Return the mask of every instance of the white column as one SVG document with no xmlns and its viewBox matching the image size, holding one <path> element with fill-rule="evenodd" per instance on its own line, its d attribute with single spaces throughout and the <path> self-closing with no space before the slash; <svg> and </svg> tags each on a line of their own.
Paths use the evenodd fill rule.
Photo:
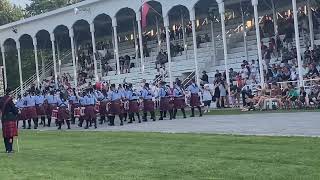
<svg viewBox="0 0 320 180">
<path fill-rule="evenodd" d="M 140 61 L 141 65 L 141 72 L 144 72 L 144 59 L 143 44 L 142 34 L 141 19 L 141 12 L 139 11 L 137 12 L 136 13 L 136 18 L 138 26 L 139 42 L 140 49 L 140 53 L 141 59 L 140 58 L 141 63 Z"/>
<path fill-rule="evenodd" d="M 258 10 L 258 0 L 252 0 L 252 4 L 254 8 L 254 17 L 256 33 L 257 41 L 258 56 L 259 62 L 260 78 L 261 82 L 261 87 L 264 87 L 265 84 L 264 79 L 264 72 L 262 54 L 261 48 L 261 44 L 260 31 L 259 27 Z"/>
<path fill-rule="evenodd" d="M 169 26 L 169 18 L 167 14 L 164 18 L 164 25 L 166 33 L 166 41 L 167 49 L 168 63 L 168 67 L 169 77 L 170 87 L 173 87 L 173 85 L 172 73 L 171 68 L 172 60 L 171 56 L 170 43 Z"/>
<path fill-rule="evenodd" d="M 135 59 L 137 60 L 139 55 L 138 54 L 138 43 L 136 31 L 136 24 L 134 19 L 133 23 L 133 27 L 134 41 L 135 55 L 136 58 Z"/>
<path fill-rule="evenodd" d="M 74 78 L 74 83 L 76 89 L 78 84 L 77 81 L 77 69 L 76 58 L 75 51 L 74 36 L 74 32 L 72 27 L 70 28 L 69 29 L 69 33 L 71 45 L 72 57 L 73 68 Z"/>
<path fill-rule="evenodd" d="M 5 53 L 5 49 L 2 43 L 3 42 L 0 42 L 0 46 L 2 55 L 3 66 L 4 76 L 4 80 L 5 90 L 7 87 L 7 81 L 6 68 L 6 64 Z"/>
<path fill-rule="evenodd" d="M 299 35 L 298 22 L 297 11 L 297 7 L 296 0 L 292 0 L 293 8 L 294 21 L 295 37 L 296 46 L 297 54 L 298 68 L 299 78 L 299 82 L 300 86 L 303 86 L 303 79 L 302 68 L 301 53 L 300 40 Z"/>
<path fill-rule="evenodd" d="M 39 71 L 38 56 L 37 42 L 37 38 L 35 37 L 34 37 L 33 38 L 34 53 L 35 59 L 36 72 L 37 82 L 37 86 L 39 89 L 40 85 L 40 76 Z"/>
<path fill-rule="evenodd" d="M 115 16 L 112 20 L 112 23 L 114 35 L 114 52 L 116 60 L 117 68 L 117 74 L 120 74 L 120 69 L 119 54 L 118 42 L 117 27 L 117 20 Z"/>
<path fill-rule="evenodd" d="M 20 45 L 20 41 L 18 40 L 16 41 L 16 45 L 18 56 L 18 65 L 19 71 L 20 87 L 20 91 L 22 96 L 24 90 L 23 87 L 23 82 L 22 73 L 21 58 L 21 54 L 20 50 L 21 46 Z"/>
<path fill-rule="evenodd" d="M 156 15 L 156 25 L 157 33 L 158 47 L 158 52 L 162 51 L 161 50 L 161 32 L 160 31 L 158 18 Z"/>
<path fill-rule="evenodd" d="M 277 14 L 274 2 L 274 0 L 271 0 L 273 14 L 273 18 L 274 32 L 276 37 L 278 34 L 278 29 L 277 20 L 278 22 Z"/>
<path fill-rule="evenodd" d="M 223 44 L 224 54 L 225 67 L 227 83 L 228 87 L 228 90 L 230 90 L 230 81 L 228 65 L 228 59 L 227 42 L 226 37 L 225 20 L 225 11 L 224 2 L 221 0 L 217 0 L 218 5 L 219 7 L 219 11 L 221 19 L 222 33 Z"/>
<path fill-rule="evenodd" d="M 57 56 L 58 68 L 57 72 L 58 70 L 58 74 L 61 78 L 61 63 L 60 52 L 59 41 L 57 38 L 56 42 L 57 50 Z"/>
<path fill-rule="evenodd" d="M 99 80 L 98 71 L 97 65 L 96 52 L 97 52 L 96 47 L 95 33 L 95 29 L 93 21 L 90 25 L 90 29 L 92 42 L 93 52 L 94 70 L 94 73 L 96 82 L 100 81 Z"/>
<path fill-rule="evenodd" d="M 192 27 L 193 43 L 194 55 L 195 71 L 195 79 L 197 84 L 200 85 L 199 72 L 198 66 L 197 51 L 197 46 L 196 31 L 196 27 L 195 20 L 196 22 L 195 14 L 195 10 L 193 7 L 190 12 L 190 19 L 192 23 Z"/>
<path fill-rule="evenodd" d="M 311 49 L 315 48 L 314 47 L 314 33 L 313 28 L 314 30 L 313 26 L 314 28 L 313 23 L 313 19 L 312 15 L 311 4 L 310 0 L 307 0 L 308 13 L 309 29 L 310 37 Z"/>
<path fill-rule="evenodd" d="M 218 65 L 216 63 L 216 47 L 215 40 L 214 27 L 214 23 L 212 19 L 210 22 L 211 26 L 211 30 L 212 44 L 212 48 L 211 52 L 212 54 L 212 58 L 213 66 L 214 66 Z"/>
<path fill-rule="evenodd" d="M 242 19 L 243 29 L 243 33 L 244 47 L 245 57 L 246 61 L 249 61 L 248 56 L 247 40 L 247 32 L 246 23 L 243 10 L 241 1 L 240 3 L 240 6 Z"/>
<path fill-rule="evenodd" d="M 54 76 L 55 84 L 56 88 L 58 88 L 57 84 L 58 85 L 57 68 L 56 61 L 55 44 L 55 37 L 54 33 L 51 33 L 50 36 L 52 47 L 53 62 L 54 64 Z"/>
<path fill-rule="evenodd" d="M 181 12 L 181 22 L 182 26 L 183 40 L 183 47 L 186 54 L 187 52 L 187 46 L 185 33 L 185 29 L 184 16 L 182 12 L 182 9 Z"/>
</svg>

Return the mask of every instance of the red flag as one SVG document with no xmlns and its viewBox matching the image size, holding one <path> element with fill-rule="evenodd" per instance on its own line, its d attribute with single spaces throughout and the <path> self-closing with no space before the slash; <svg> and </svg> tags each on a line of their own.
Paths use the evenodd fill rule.
<svg viewBox="0 0 320 180">
<path fill-rule="evenodd" d="M 147 15 L 151 7 L 150 6 L 148 3 L 144 3 L 142 6 L 142 18 L 141 16 L 142 20 L 142 28 L 144 29 L 147 25 Z"/>
</svg>

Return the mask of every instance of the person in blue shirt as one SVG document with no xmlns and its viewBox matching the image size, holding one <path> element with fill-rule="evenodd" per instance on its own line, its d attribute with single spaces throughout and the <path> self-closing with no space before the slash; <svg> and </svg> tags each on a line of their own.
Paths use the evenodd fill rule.
<svg viewBox="0 0 320 180">
<path fill-rule="evenodd" d="M 167 87 L 165 82 L 161 82 L 161 86 L 159 90 L 160 106 L 160 116 L 159 120 L 163 120 L 164 114 L 165 112 L 169 111 L 170 119 L 171 121 L 173 117 L 173 108 L 170 95 L 170 88 Z"/>
<path fill-rule="evenodd" d="M 36 103 L 34 93 L 33 91 L 30 91 L 28 97 L 27 95 L 25 99 L 26 105 L 26 114 L 28 121 L 28 129 L 31 129 L 31 120 L 33 120 L 34 125 L 34 129 L 37 129 L 38 127 L 38 120 L 36 108 Z"/>
<path fill-rule="evenodd" d="M 187 91 L 189 91 L 191 95 L 190 103 L 192 115 L 190 116 L 193 117 L 195 116 L 194 112 L 194 108 L 197 107 L 199 111 L 200 115 L 200 117 L 202 116 L 201 105 L 199 93 L 200 93 L 200 89 L 196 83 L 195 84 L 195 80 L 192 80 L 190 85 L 187 87 Z"/>
<path fill-rule="evenodd" d="M 85 129 L 88 129 L 89 127 L 89 122 L 91 127 L 93 121 L 94 124 L 94 127 L 96 130 L 97 126 L 97 122 L 96 118 L 95 105 L 97 101 L 94 95 L 93 94 L 93 89 L 91 88 L 87 91 L 87 94 L 84 98 L 86 102 L 85 116 L 86 118 L 86 125 Z"/>
<path fill-rule="evenodd" d="M 115 86 L 115 84 L 111 84 L 110 89 L 111 90 L 108 97 L 111 102 L 110 112 L 109 121 L 110 122 L 109 124 L 110 126 L 114 126 L 115 116 L 119 116 L 120 122 L 121 127 L 123 124 L 123 117 L 121 109 L 121 102 L 123 95 L 123 93 L 117 90 Z"/>
<path fill-rule="evenodd" d="M 129 89 L 128 84 L 124 84 L 123 87 L 122 92 L 121 90 L 122 96 L 122 105 L 123 107 L 121 108 L 122 112 L 122 116 L 124 120 L 125 123 L 127 120 L 129 108 L 129 101 L 128 97 Z"/>
<path fill-rule="evenodd" d="M 139 115 L 140 107 L 139 102 L 140 96 L 140 92 L 136 91 L 138 90 L 133 90 L 133 88 L 132 84 L 129 84 L 128 87 L 127 94 L 127 98 L 129 101 L 129 122 L 127 123 L 131 123 L 136 120 L 135 119 L 134 115 L 135 113 L 138 119 L 138 122 L 141 123 L 140 114 Z"/>
<path fill-rule="evenodd" d="M 86 103 L 86 99 L 84 97 L 86 96 L 86 92 L 82 92 L 78 98 L 79 100 L 79 106 L 81 109 L 85 109 L 86 105 L 87 105 Z M 82 127 L 85 117 L 85 113 L 84 115 L 80 115 L 79 119 L 79 123 L 78 126 L 81 127 Z"/>
<path fill-rule="evenodd" d="M 46 112 L 47 117 L 48 121 L 48 127 L 52 126 L 51 125 L 51 122 L 52 112 L 55 108 L 56 110 L 57 104 L 57 99 L 59 99 L 55 96 L 55 92 L 54 91 L 50 91 L 50 93 L 51 94 L 47 95 L 45 100 L 46 100 L 48 104 Z"/>
<path fill-rule="evenodd" d="M 70 106 L 71 118 L 71 124 L 75 124 L 75 122 L 74 109 L 79 107 L 79 99 L 78 97 L 75 89 L 72 90 L 72 94 L 73 95 L 69 96 L 69 100 L 68 98 Z"/>
<path fill-rule="evenodd" d="M 154 121 L 156 120 L 155 113 L 154 103 L 152 99 L 153 99 L 154 95 L 154 94 L 150 88 L 148 83 L 145 83 L 145 85 L 142 91 L 141 90 L 141 95 L 143 100 L 144 106 L 144 112 L 143 121 L 147 122 L 147 114 L 149 111 L 151 115 L 151 119 Z"/>
<path fill-rule="evenodd" d="M 35 102 L 37 114 L 39 119 L 40 116 L 41 120 L 40 125 L 46 126 L 45 125 L 45 119 L 46 115 L 45 106 L 44 101 L 45 103 L 45 99 L 44 95 L 42 95 L 40 90 L 36 90 Z"/>
<path fill-rule="evenodd" d="M 107 96 L 107 91 L 106 89 L 102 89 L 101 95 L 99 97 L 100 105 L 99 110 L 100 116 L 100 120 L 99 124 L 102 124 L 106 122 L 107 110 L 108 100 L 107 98 L 108 94 Z"/>
<path fill-rule="evenodd" d="M 62 125 L 65 121 L 69 130 L 70 128 L 71 130 L 70 126 L 70 112 L 68 107 L 69 105 L 67 100 L 65 96 L 61 93 L 59 98 L 57 100 L 58 108 L 59 106 L 58 113 L 58 118 L 57 116 L 58 122 L 58 130 L 61 130 Z"/>
<path fill-rule="evenodd" d="M 185 98 L 185 94 L 181 86 L 181 82 L 179 81 L 177 81 L 174 88 L 173 92 L 174 102 L 174 108 L 173 119 L 176 119 L 177 110 L 180 109 L 181 109 L 181 110 L 183 114 L 183 118 L 186 118 L 185 107 L 186 107 Z"/>
</svg>

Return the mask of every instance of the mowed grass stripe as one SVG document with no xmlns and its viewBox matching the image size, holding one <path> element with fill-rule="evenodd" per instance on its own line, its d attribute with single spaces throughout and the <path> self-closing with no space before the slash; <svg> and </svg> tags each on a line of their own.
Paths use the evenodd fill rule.
<svg viewBox="0 0 320 180">
<path fill-rule="evenodd" d="M 320 179 L 320 138 L 292 137 L 231 136 L 225 135 L 191 134 L 136 133 L 124 132 L 34 132 L 23 131 L 20 135 L 21 152 L 8 157 L 5 153 L 0 154 L 0 179 L 130 179 L 228 179 Z"/>
</svg>

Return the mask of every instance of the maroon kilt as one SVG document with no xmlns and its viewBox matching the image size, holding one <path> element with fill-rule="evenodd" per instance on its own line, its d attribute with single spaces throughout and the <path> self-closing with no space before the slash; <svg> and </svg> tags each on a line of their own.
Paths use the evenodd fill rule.
<svg viewBox="0 0 320 180">
<path fill-rule="evenodd" d="M 143 101 L 144 107 L 144 112 L 149 112 L 154 111 L 154 103 L 151 99 L 149 100 L 145 100 Z"/>
<path fill-rule="evenodd" d="M 44 109 L 44 104 L 40 105 L 36 105 L 36 108 L 37 116 L 45 116 L 46 114 L 45 107 Z"/>
<path fill-rule="evenodd" d="M 115 115 L 120 115 L 122 112 L 123 114 L 122 109 L 121 101 L 113 101 L 115 102 L 111 102 L 110 113 L 110 114 Z"/>
<path fill-rule="evenodd" d="M 57 120 L 60 121 L 69 120 L 70 118 L 70 112 L 67 107 L 59 107 L 58 111 L 58 115 Z"/>
<path fill-rule="evenodd" d="M 201 105 L 200 98 L 198 94 L 191 94 L 190 105 L 192 107 L 196 107 Z"/>
<path fill-rule="evenodd" d="M 18 136 L 18 132 L 17 123 L 16 121 L 11 121 L 7 120 L 9 121 L 2 121 L 2 133 L 4 138 L 9 138 L 13 137 Z"/>
<path fill-rule="evenodd" d="M 162 97 L 160 100 L 160 111 L 168 111 L 173 109 L 173 105 L 171 99 L 171 97 Z"/>
<path fill-rule="evenodd" d="M 93 105 L 88 105 L 90 106 L 86 106 L 85 111 L 85 118 L 88 119 L 96 119 L 96 115 L 95 106 Z"/>
<path fill-rule="evenodd" d="M 140 106 L 138 100 L 131 100 L 129 103 L 129 113 L 138 113 L 140 110 Z"/>
<path fill-rule="evenodd" d="M 27 120 L 26 115 L 26 108 L 22 108 L 20 111 L 19 115 L 18 113 L 18 118 L 16 118 L 20 121 L 21 120 Z"/>
<path fill-rule="evenodd" d="M 57 106 L 54 104 L 48 104 L 46 111 L 46 115 L 49 117 L 53 116 L 52 115 L 52 110 L 56 109 Z"/>
<path fill-rule="evenodd" d="M 186 107 L 185 98 L 186 97 L 175 97 L 174 100 L 174 108 L 177 109 L 182 109 Z"/>
<path fill-rule="evenodd" d="M 107 102 L 105 101 L 101 101 L 100 104 L 99 109 L 100 115 L 106 115 L 107 114 L 106 105 L 107 107 Z"/>
<path fill-rule="evenodd" d="M 27 107 L 26 110 L 25 115 L 27 119 L 31 119 L 39 117 L 37 115 L 37 111 L 36 107 Z"/>
<path fill-rule="evenodd" d="M 78 108 L 79 106 L 79 104 L 70 103 L 70 111 L 73 112 L 74 112 L 75 108 Z"/>
</svg>

